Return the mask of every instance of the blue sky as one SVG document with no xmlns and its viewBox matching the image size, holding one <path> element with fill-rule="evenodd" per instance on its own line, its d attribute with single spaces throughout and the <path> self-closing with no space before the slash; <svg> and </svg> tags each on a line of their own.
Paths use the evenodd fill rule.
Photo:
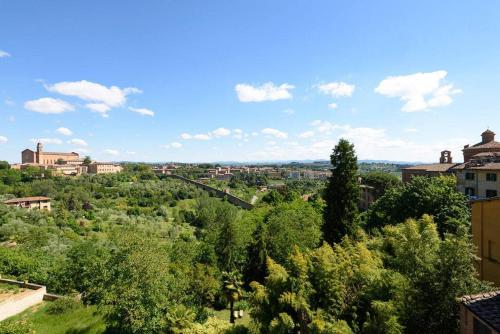
<svg viewBox="0 0 500 334">
<path fill-rule="evenodd" d="M 41 139 L 49 151 L 77 151 L 99 160 L 186 161 L 326 159 L 339 138 L 345 137 L 355 142 L 359 158 L 413 161 L 436 161 L 441 150 L 450 149 L 458 162 L 463 145 L 479 141 L 479 134 L 488 127 L 500 132 L 500 118 L 498 97 L 500 77 L 500 1 L 266 1 L 154 1 L 58 1 L 0 1 L 0 158 L 15 162 L 20 161 L 20 151 Z"/>
</svg>

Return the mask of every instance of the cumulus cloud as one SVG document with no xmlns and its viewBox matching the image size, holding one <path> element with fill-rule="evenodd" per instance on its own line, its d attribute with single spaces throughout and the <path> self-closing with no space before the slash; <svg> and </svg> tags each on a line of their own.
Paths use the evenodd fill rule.
<svg viewBox="0 0 500 334">
<path fill-rule="evenodd" d="M 108 155 L 115 156 L 117 156 L 121 153 L 118 150 L 114 149 L 105 149 L 103 152 Z"/>
<path fill-rule="evenodd" d="M 192 137 L 193 136 L 188 133 L 182 133 L 180 136 L 182 139 L 187 140 L 191 139 Z"/>
<path fill-rule="evenodd" d="M 133 112 L 137 113 L 144 116 L 154 116 L 155 113 L 152 110 L 144 108 L 137 108 L 129 107 L 129 110 Z"/>
<path fill-rule="evenodd" d="M 11 56 L 10 53 L 6 52 L 7 51 L 0 50 L 0 58 L 10 57 Z"/>
<path fill-rule="evenodd" d="M 106 118 L 109 117 L 108 113 L 111 109 L 112 108 L 103 103 L 90 103 L 85 105 L 86 107 L 87 108 L 93 112 L 99 113 L 102 117 Z"/>
<path fill-rule="evenodd" d="M 59 145 L 63 143 L 62 140 L 61 140 L 57 138 L 32 138 L 31 141 L 33 143 L 52 144 Z"/>
<path fill-rule="evenodd" d="M 56 129 L 56 132 L 63 135 L 68 136 L 70 136 L 74 133 L 71 130 L 65 127 L 58 127 L 60 128 Z"/>
<path fill-rule="evenodd" d="M 317 85 L 318 90 L 322 93 L 334 97 L 351 97 L 355 89 L 355 85 L 344 83 L 346 82 L 331 82 L 329 83 L 321 84 Z"/>
<path fill-rule="evenodd" d="M 76 138 L 74 138 L 70 140 L 69 139 L 68 143 L 77 146 L 88 146 L 88 144 L 85 140 Z"/>
<path fill-rule="evenodd" d="M 8 142 L 8 138 L 4 136 L 0 136 L 0 144 L 4 144 Z"/>
<path fill-rule="evenodd" d="M 270 128 L 266 128 L 261 130 L 261 133 L 265 135 L 272 136 L 276 138 L 282 139 L 286 139 L 288 136 L 288 134 L 287 133 L 276 129 Z"/>
<path fill-rule="evenodd" d="M 290 91 L 295 87 L 287 83 L 282 84 L 278 86 L 271 82 L 267 82 L 260 86 L 254 86 L 247 84 L 241 83 L 236 85 L 235 88 L 239 101 L 244 102 L 253 102 L 274 101 L 279 100 L 290 99 L 293 97 Z"/>
<path fill-rule="evenodd" d="M 231 134 L 231 130 L 224 128 L 219 128 L 211 132 L 211 136 L 212 135 L 215 137 L 222 137 L 229 136 Z"/>
<path fill-rule="evenodd" d="M 315 135 L 314 131 L 306 131 L 299 134 L 299 138 L 303 138 L 304 139 L 313 137 Z"/>
<path fill-rule="evenodd" d="M 107 87 L 103 85 L 85 80 L 73 82 L 61 82 L 51 85 L 44 85 L 48 91 L 57 93 L 63 95 L 77 97 L 83 100 L 98 103 L 103 103 L 111 107 L 118 107 L 123 105 L 126 101 L 127 94 L 128 95 L 141 92 L 139 89 L 132 87 L 122 89 L 116 86 Z"/>
<path fill-rule="evenodd" d="M 447 71 L 442 70 L 438 71 L 430 72 L 425 73 L 421 72 L 413 74 L 400 76 L 391 76 L 381 81 L 375 89 L 375 92 L 388 97 L 399 97 L 404 104 L 401 110 L 404 112 L 413 112 L 424 111 L 432 108 L 445 106 L 450 104 L 454 101 L 451 96 L 460 93 L 461 89 L 457 89 L 451 84 L 443 84 L 443 81 L 447 75 Z"/>
<path fill-rule="evenodd" d="M 339 106 L 335 103 L 330 103 L 329 105 L 328 103 L 328 108 L 333 109 L 335 109 Z"/>
<path fill-rule="evenodd" d="M 172 142 L 172 143 L 164 145 L 163 144 L 163 148 L 169 149 L 171 148 L 178 149 L 183 147 L 183 145 L 181 143 L 177 142 Z"/>
<path fill-rule="evenodd" d="M 193 139 L 202 141 L 206 141 L 211 139 L 211 136 L 207 134 L 194 134 L 196 135 L 192 136 Z"/>
<path fill-rule="evenodd" d="M 45 114 L 58 114 L 74 110 L 75 108 L 70 104 L 64 101 L 59 99 L 50 98 L 42 98 L 34 100 L 26 101 L 24 104 L 24 108 L 30 111 Z"/>
</svg>

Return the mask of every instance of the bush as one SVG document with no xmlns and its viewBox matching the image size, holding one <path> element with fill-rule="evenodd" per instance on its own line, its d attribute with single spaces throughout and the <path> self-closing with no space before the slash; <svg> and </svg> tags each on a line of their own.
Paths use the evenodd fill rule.
<svg viewBox="0 0 500 334">
<path fill-rule="evenodd" d="M 0 322 L 0 334 L 34 334 L 35 332 L 32 325 L 29 321 L 25 320 L 21 320 L 19 321 L 6 321 Z"/>
<path fill-rule="evenodd" d="M 76 309 L 81 306 L 80 302 L 77 301 L 71 298 L 64 297 L 56 300 L 48 304 L 48 306 L 46 312 L 53 315 L 63 314 Z"/>
</svg>

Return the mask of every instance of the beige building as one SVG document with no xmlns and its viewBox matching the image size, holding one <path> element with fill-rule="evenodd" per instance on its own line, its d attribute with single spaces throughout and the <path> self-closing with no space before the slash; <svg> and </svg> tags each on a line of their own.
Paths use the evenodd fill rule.
<svg viewBox="0 0 500 334">
<path fill-rule="evenodd" d="M 43 143 L 37 143 L 37 150 L 33 151 L 29 149 L 22 150 L 21 156 L 22 164 L 29 164 L 52 165 L 56 164 L 60 161 L 71 161 L 75 162 L 80 160 L 79 154 L 75 152 L 63 153 L 65 152 L 43 152 Z"/>
<path fill-rule="evenodd" d="M 111 163 L 94 162 L 94 163 L 89 164 L 87 168 L 87 172 L 90 174 L 95 174 L 114 173 L 118 173 L 122 171 L 122 167 L 119 165 Z"/>
<path fill-rule="evenodd" d="M 17 206 L 23 208 L 31 209 L 35 209 L 51 211 L 51 199 L 47 197 L 39 196 L 35 196 L 37 197 L 16 198 L 5 201 L 3 203 L 10 206 Z"/>
<path fill-rule="evenodd" d="M 463 296 L 460 300 L 460 334 L 500 334 L 500 291 L 494 291 L 475 295 Z"/>
</svg>

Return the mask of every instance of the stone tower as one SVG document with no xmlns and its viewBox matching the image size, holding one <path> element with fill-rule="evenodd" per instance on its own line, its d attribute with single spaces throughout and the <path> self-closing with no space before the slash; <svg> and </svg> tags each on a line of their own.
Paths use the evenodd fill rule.
<svg viewBox="0 0 500 334">
<path fill-rule="evenodd" d="M 491 142 L 495 140 L 495 136 L 496 134 L 492 131 L 488 129 L 484 132 L 483 132 L 481 136 L 482 136 L 482 144 Z"/>
<path fill-rule="evenodd" d="M 40 141 L 39 143 L 37 143 L 36 159 L 36 163 L 40 164 L 41 160 L 41 156 L 43 152 L 43 145 Z"/>
<path fill-rule="evenodd" d="M 440 162 L 441 164 L 448 163 L 452 164 L 452 160 L 451 151 L 446 150 L 441 152 Z"/>
</svg>

